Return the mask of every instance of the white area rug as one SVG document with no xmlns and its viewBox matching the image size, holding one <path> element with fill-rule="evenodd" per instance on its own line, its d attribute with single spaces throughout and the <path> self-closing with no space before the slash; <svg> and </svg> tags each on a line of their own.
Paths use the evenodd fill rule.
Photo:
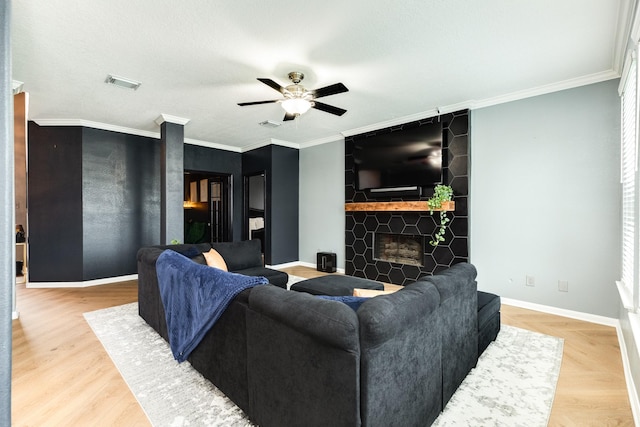
<svg viewBox="0 0 640 427">
<path fill-rule="evenodd" d="M 289 290 L 293 284 L 297 283 L 301 281 L 305 280 L 307 279 L 302 277 L 291 275 L 289 275 L 289 279 L 287 285 L 287 290 Z"/>
<path fill-rule="evenodd" d="M 154 426 L 251 426 L 244 413 L 186 362 L 179 364 L 173 359 L 169 346 L 138 314 L 137 302 L 83 314 L 100 340 Z M 482 355 L 477 366 L 466 378 L 434 425 L 439 426 L 546 426 L 552 405 L 562 357 L 563 343 L 561 339 L 503 325 L 498 338 Z"/>
</svg>

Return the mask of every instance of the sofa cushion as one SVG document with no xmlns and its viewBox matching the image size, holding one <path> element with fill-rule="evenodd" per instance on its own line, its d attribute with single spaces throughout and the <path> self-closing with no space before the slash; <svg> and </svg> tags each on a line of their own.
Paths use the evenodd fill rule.
<svg viewBox="0 0 640 427">
<path fill-rule="evenodd" d="M 236 271 L 238 273 L 250 276 L 262 276 L 267 278 L 270 283 L 277 286 L 286 289 L 289 275 L 285 272 L 263 267 L 253 267 L 245 269 Z"/>
<path fill-rule="evenodd" d="M 291 290 L 309 293 L 315 295 L 349 296 L 353 295 L 354 288 L 383 290 L 384 286 L 382 283 L 366 279 L 344 275 L 327 275 L 301 281 L 291 286 Z"/>
</svg>

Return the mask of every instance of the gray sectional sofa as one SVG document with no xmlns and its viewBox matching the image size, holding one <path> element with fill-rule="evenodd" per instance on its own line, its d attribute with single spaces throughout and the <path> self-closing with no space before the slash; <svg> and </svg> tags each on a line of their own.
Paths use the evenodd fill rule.
<svg viewBox="0 0 640 427">
<path fill-rule="evenodd" d="M 288 291 L 278 286 L 262 285 L 240 292 L 189 357 L 190 363 L 241 408 L 253 422 L 263 427 L 312 426 L 428 426 L 435 420 L 452 394 L 478 360 L 476 270 L 471 264 L 458 264 L 436 275 L 424 277 L 394 293 L 364 300 L 357 312 L 343 303 L 300 292 Z M 155 273 L 155 261 L 163 248 L 141 248 L 138 254 L 139 308 L 141 316 L 167 340 L 167 331 Z"/>
</svg>

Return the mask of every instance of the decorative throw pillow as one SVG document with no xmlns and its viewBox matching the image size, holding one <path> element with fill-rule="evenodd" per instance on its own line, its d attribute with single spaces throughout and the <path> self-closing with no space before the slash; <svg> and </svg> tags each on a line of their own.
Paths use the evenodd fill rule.
<svg viewBox="0 0 640 427">
<path fill-rule="evenodd" d="M 393 290 L 376 290 L 368 289 L 354 288 L 353 292 L 353 296 L 362 297 L 374 297 L 376 296 L 389 294 L 393 293 L 397 291 L 397 289 Z"/>
<path fill-rule="evenodd" d="M 202 253 L 206 260 L 208 266 L 217 268 L 225 271 L 229 271 L 228 270 L 226 263 L 221 255 L 217 251 L 212 248 L 209 252 Z"/>
</svg>

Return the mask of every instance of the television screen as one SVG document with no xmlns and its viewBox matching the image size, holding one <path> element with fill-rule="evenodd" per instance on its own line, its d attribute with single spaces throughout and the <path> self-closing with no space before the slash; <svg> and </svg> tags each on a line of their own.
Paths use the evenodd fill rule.
<svg viewBox="0 0 640 427">
<path fill-rule="evenodd" d="M 354 149 L 353 154 L 357 179 L 357 190 L 375 189 L 431 186 L 442 182 L 442 127 L 440 123 L 434 123 L 354 140 Z"/>
</svg>

